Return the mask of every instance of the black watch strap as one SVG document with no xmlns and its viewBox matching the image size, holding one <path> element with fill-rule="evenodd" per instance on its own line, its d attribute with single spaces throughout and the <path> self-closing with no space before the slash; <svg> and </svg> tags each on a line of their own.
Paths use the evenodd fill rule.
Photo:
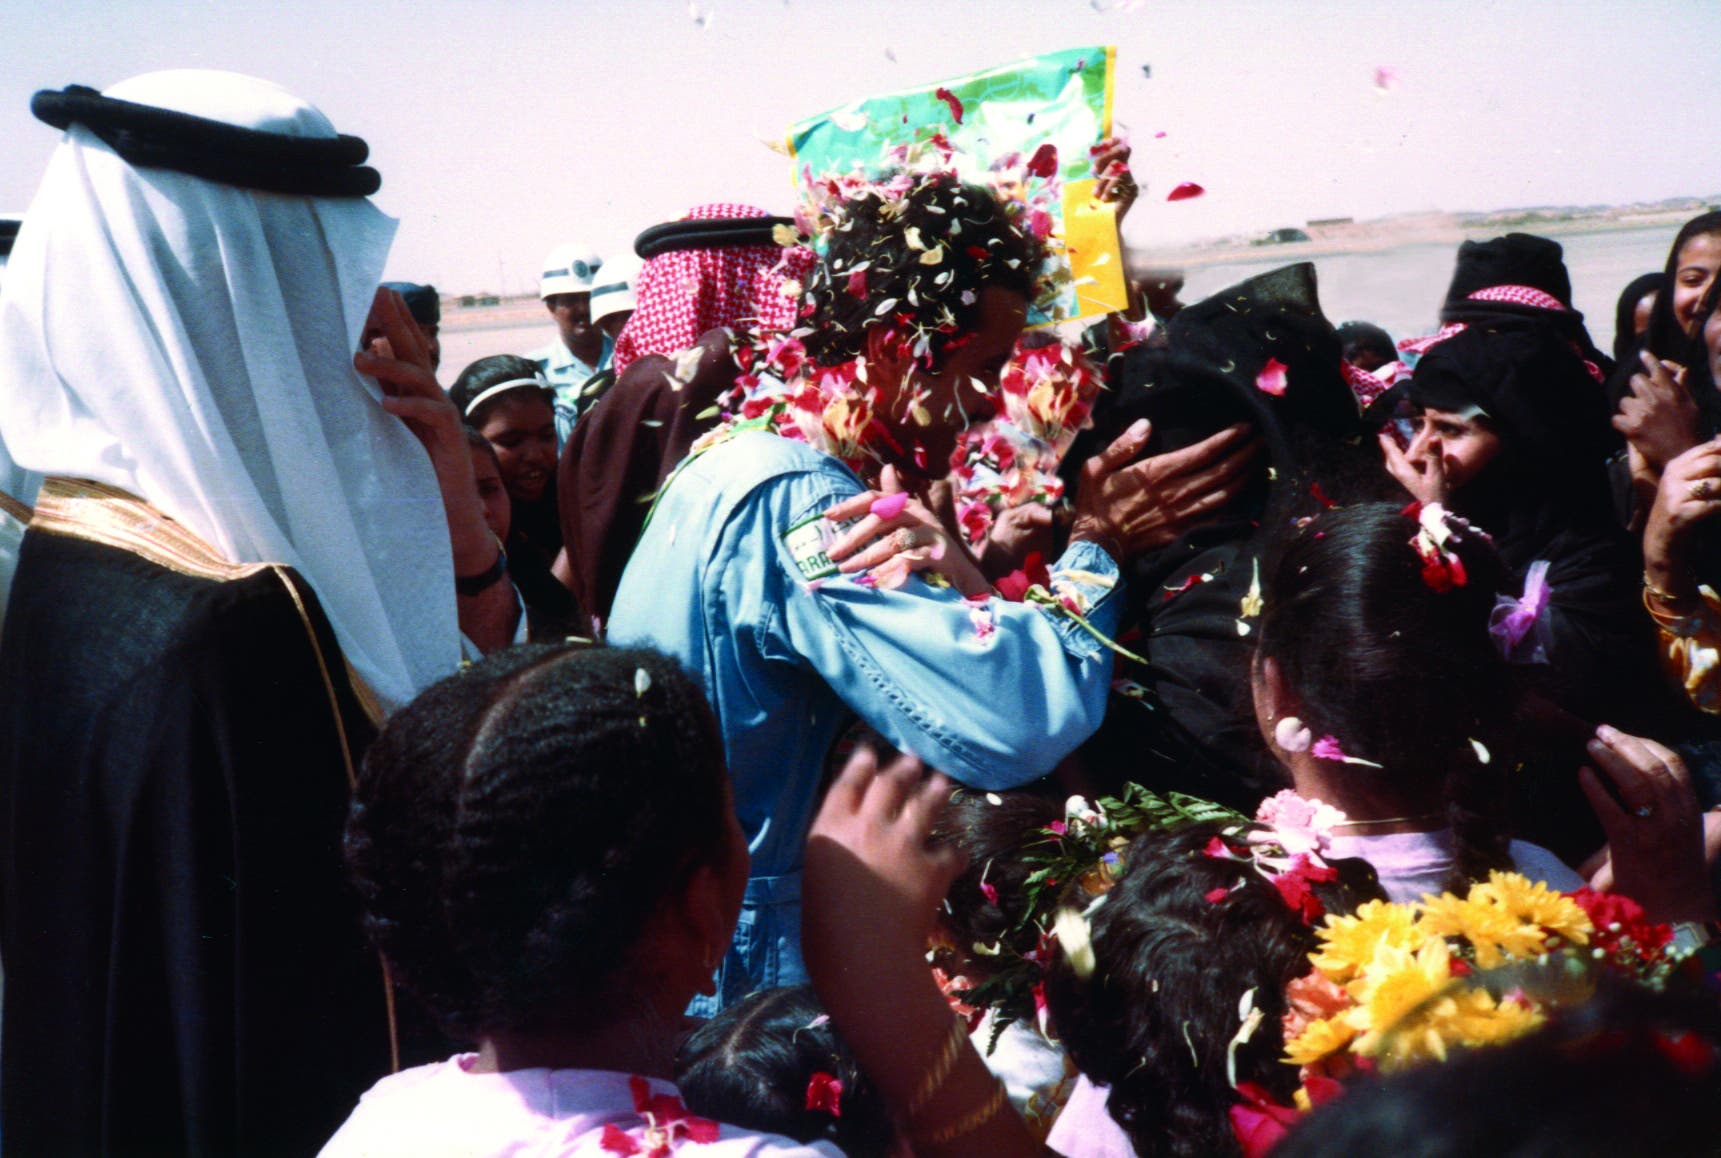
<svg viewBox="0 0 1721 1158">
<path fill-rule="evenodd" d="M 500 580 L 508 572 L 505 552 L 499 546 L 496 558 L 492 565 L 484 571 L 472 576 L 456 576 L 456 589 L 461 596 L 475 596 L 486 590 Z"/>
</svg>

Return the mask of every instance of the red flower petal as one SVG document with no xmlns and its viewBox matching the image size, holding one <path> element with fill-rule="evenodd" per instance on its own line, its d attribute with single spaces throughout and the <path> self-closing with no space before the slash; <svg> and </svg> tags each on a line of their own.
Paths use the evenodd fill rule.
<svg viewBox="0 0 1721 1158">
<path fill-rule="evenodd" d="M 642 1114 L 646 1112 L 650 1104 L 652 1093 L 649 1081 L 641 1076 L 635 1075 L 629 1077 L 628 1083 L 634 1106 L 635 1111 Z"/>
<path fill-rule="evenodd" d="M 863 300 L 867 294 L 866 283 L 866 270 L 852 272 L 848 277 L 846 288 L 850 295 Z"/>
<path fill-rule="evenodd" d="M 1658 1032 L 1653 1035 L 1652 1040 L 1656 1048 L 1686 1076 L 1693 1079 L 1702 1077 L 1714 1064 L 1715 1050 L 1699 1034 L 1689 1031 L 1680 1030 L 1671 1032 Z"/>
<path fill-rule="evenodd" d="M 721 1128 L 719 1123 L 713 1120 L 689 1116 L 682 1121 L 687 1138 L 696 1143 L 709 1145 L 716 1142 L 720 1139 Z"/>
<path fill-rule="evenodd" d="M 1207 892 L 1204 896 L 1205 900 L 1211 903 L 1217 903 L 1221 901 L 1229 895 L 1230 889 L 1223 887 L 1217 887 Z"/>
<path fill-rule="evenodd" d="M 1027 164 L 1026 171 L 1030 175 L 1048 179 L 1056 175 L 1058 168 L 1058 153 L 1055 145 L 1047 141 L 1039 147 Z"/>
<path fill-rule="evenodd" d="M 963 121 L 963 114 L 964 110 L 962 102 L 951 92 L 946 88 L 940 86 L 935 91 L 935 97 L 946 103 L 956 124 L 961 125 Z"/>
<path fill-rule="evenodd" d="M 829 1073 L 815 1072 L 810 1079 L 806 1090 L 805 1107 L 806 1111 L 817 1111 L 829 1113 L 834 1117 L 841 1118 L 841 1105 L 840 1101 L 843 1088 L 842 1081 Z"/>
<path fill-rule="evenodd" d="M 1287 387 L 1287 366 L 1275 358 L 1270 357 L 1257 376 L 1255 383 L 1258 389 L 1277 398 L 1283 396 Z"/>
<path fill-rule="evenodd" d="M 613 1124 L 604 1125 L 600 1138 L 600 1148 L 614 1154 L 628 1156 L 640 1153 L 644 1148 L 641 1142 L 622 1131 Z"/>
<path fill-rule="evenodd" d="M 1201 196 L 1205 193 L 1204 187 L 1194 182 L 1183 182 L 1174 187 L 1167 195 L 1166 200 L 1172 202 L 1185 200 Z"/>
<path fill-rule="evenodd" d="M 1000 900 L 997 888 L 989 882 L 982 881 L 979 887 L 989 903 L 995 906 L 1000 905 Z"/>
</svg>

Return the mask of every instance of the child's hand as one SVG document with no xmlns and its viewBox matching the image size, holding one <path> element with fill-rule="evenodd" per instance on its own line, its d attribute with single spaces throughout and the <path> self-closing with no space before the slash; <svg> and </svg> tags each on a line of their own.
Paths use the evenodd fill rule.
<svg viewBox="0 0 1721 1158">
<path fill-rule="evenodd" d="M 920 761 L 902 755 L 880 770 L 875 753 L 864 747 L 855 752 L 830 788 L 809 835 L 803 891 L 804 941 L 810 966 L 816 958 L 838 962 L 858 962 L 873 954 L 881 941 L 907 942 L 915 954 L 922 953 L 937 908 L 966 860 L 954 849 L 929 847 L 930 832 L 948 805 L 951 782 L 941 774 L 926 775 Z"/>
</svg>

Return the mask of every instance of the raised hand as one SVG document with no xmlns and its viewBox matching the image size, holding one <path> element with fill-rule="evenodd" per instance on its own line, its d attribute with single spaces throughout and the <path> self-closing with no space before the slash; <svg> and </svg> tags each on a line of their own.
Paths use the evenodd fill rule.
<svg viewBox="0 0 1721 1158">
<path fill-rule="evenodd" d="M 1580 783 L 1608 838 L 1606 867 L 1616 890 L 1641 904 L 1650 918 L 1661 922 L 1713 920 L 1717 908 L 1705 865 L 1705 834 L 1687 770 L 1678 756 L 1653 740 L 1631 736 L 1603 724 L 1587 745 L 1594 766 L 1580 770 Z"/>
<path fill-rule="evenodd" d="M 1245 425 L 1234 425 L 1188 447 L 1136 460 L 1151 434 L 1151 423 L 1142 418 L 1083 466 L 1070 538 L 1091 540 L 1105 547 L 1120 562 L 1146 551 L 1169 545 L 1190 529 L 1219 515 L 1241 492 L 1262 446 Z"/>
</svg>

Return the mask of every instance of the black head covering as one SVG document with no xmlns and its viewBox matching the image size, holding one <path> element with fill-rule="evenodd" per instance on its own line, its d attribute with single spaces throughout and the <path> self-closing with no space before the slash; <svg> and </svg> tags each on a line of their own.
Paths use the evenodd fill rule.
<svg viewBox="0 0 1721 1158">
<path fill-rule="evenodd" d="M 1657 271 L 1641 274 L 1626 285 L 1619 296 L 1616 309 L 1613 351 L 1616 364 L 1636 363 L 1635 353 L 1641 344 L 1635 330 L 1635 316 L 1637 307 L 1642 298 L 1653 292 L 1659 293 L 1665 283 L 1665 275 Z"/>
<path fill-rule="evenodd" d="M 1446 295 L 1448 306 L 1462 302 L 1478 290 L 1503 285 L 1523 285 L 1542 290 L 1569 308 L 1571 304 L 1571 283 L 1563 259 L 1563 249 L 1557 242 L 1532 234 L 1511 233 L 1485 241 L 1467 240 L 1460 245 L 1453 278 Z"/>
<path fill-rule="evenodd" d="M 221 184 L 297 196 L 362 197 L 376 192 L 382 182 L 376 170 L 363 165 L 369 150 L 363 139 L 342 134 L 332 138 L 307 138 L 251 129 L 186 113 L 104 96 L 88 86 L 72 85 L 60 91 L 42 90 L 33 96 L 30 109 L 39 120 L 64 131 L 73 123 L 82 124 L 133 167 L 168 169 Z"/>
<path fill-rule="evenodd" d="M 1388 332 L 1376 324 L 1364 321 L 1351 321 L 1339 325 L 1336 330 L 1342 349 L 1355 346 L 1374 351 L 1381 357 L 1383 363 L 1390 363 L 1398 358 L 1396 344 Z"/>
<path fill-rule="evenodd" d="M 1148 454 L 1187 447 L 1234 423 L 1248 423 L 1266 446 L 1252 479 L 1229 511 L 1162 550 L 1128 562 L 1121 641 L 1150 662 L 1119 661 L 1118 676 L 1127 691 L 1114 693 L 1101 730 L 1083 750 L 1104 791 L 1118 787 L 1108 776 L 1124 776 L 1157 789 L 1191 792 L 1247 809 L 1278 786 L 1276 765 L 1266 751 L 1253 715 L 1249 676 L 1253 640 L 1240 627 L 1243 602 L 1255 582 L 1263 528 L 1317 512 L 1329 503 L 1376 497 L 1386 481 L 1372 441 L 1363 441 L 1353 393 L 1342 375 L 1340 342 L 1317 302 L 1313 267 L 1301 263 L 1252 278 L 1181 310 L 1169 325 L 1169 348 L 1133 347 L 1122 354 L 1117 391 L 1103 396 L 1085 452 L 1106 445 L 1138 417 L 1153 421 Z M 1286 365 L 1286 392 L 1276 397 L 1256 385 L 1269 358 Z M 1079 440 L 1065 464 L 1077 469 L 1085 454 Z"/>
<path fill-rule="evenodd" d="M 1254 383 L 1271 358 L 1286 366 L 1287 390 L 1272 401 L 1272 409 L 1286 426 L 1307 426 L 1333 437 L 1353 437 L 1361 432 L 1355 397 L 1342 374 L 1342 344 L 1320 307 L 1313 263 L 1297 263 L 1253 277 L 1182 309 L 1167 326 L 1171 350 L 1215 369 L 1249 391 L 1259 393 Z"/>
<path fill-rule="evenodd" d="M 1613 517 L 1604 463 L 1616 444 L 1604 392 L 1559 329 L 1531 318 L 1504 318 L 1477 324 L 1429 349 L 1418 362 L 1405 394 L 1414 407 L 1464 412 L 1475 407 L 1503 441 L 1501 453 L 1451 498 L 1453 507 L 1494 535 L 1509 566 L 1517 567 L 1555 533 L 1571 525 L 1610 525 Z"/>
<path fill-rule="evenodd" d="M 12 250 L 21 225 L 21 219 L 13 217 L 0 217 L 0 258 L 7 257 Z"/>
<path fill-rule="evenodd" d="M 400 294 L 415 321 L 422 325 L 436 325 L 440 323 L 440 296 L 434 286 L 408 282 L 383 282 L 382 287 Z"/>
<path fill-rule="evenodd" d="M 1453 278 L 1439 316 L 1442 323 L 1487 321 L 1502 318 L 1530 318 L 1550 323 L 1582 352 L 1582 357 L 1595 364 L 1604 377 L 1613 370 L 1614 361 L 1596 347 L 1584 324 L 1583 315 L 1572 308 L 1571 281 L 1563 260 L 1563 247 L 1550 239 L 1526 233 L 1511 233 L 1484 241 L 1466 240 L 1459 249 Z M 1527 286 L 1552 296 L 1564 308 L 1556 310 L 1508 302 L 1471 300 L 1473 294 L 1495 286 Z"/>
<path fill-rule="evenodd" d="M 1673 314 L 1672 289 L 1675 285 L 1681 251 L 1692 238 L 1708 234 L 1721 235 L 1721 211 L 1712 211 L 1694 217 L 1682 226 L 1670 247 L 1663 274 L 1663 286 L 1670 290 L 1659 295 L 1651 314 L 1649 327 L 1646 333 L 1646 347 L 1658 358 L 1680 360 L 1688 354 L 1689 337 L 1681 328 Z"/>
</svg>

